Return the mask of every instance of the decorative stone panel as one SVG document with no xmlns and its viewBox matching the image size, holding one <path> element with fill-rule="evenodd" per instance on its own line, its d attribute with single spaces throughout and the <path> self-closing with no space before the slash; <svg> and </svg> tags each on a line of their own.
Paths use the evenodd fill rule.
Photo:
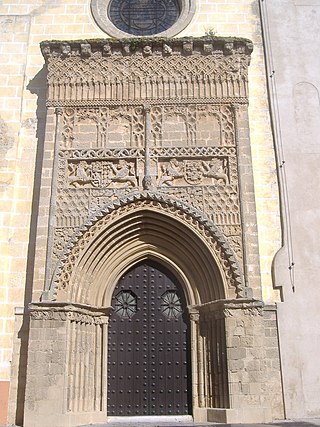
<svg viewBox="0 0 320 427">
<path fill-rule="evenodd" d="M 41 47 L 48 69 L 48 89 L 47 106 L 56 108 L 55 148 L 51 206 L 46 285 L 48 289 L 57 264 L 74 236 L 79 234 L 82 226 L 104 206 L 127 196 L 149 190 L 172 201 L 177 201 L 204 214 L 222 232 L 244 273 L 246 258 L 243 253 L 242 213 L 239 177 L 239 136 L 239 126 L 243 127 L 247 111 L 248 97 L 247 80 L 252 44 L 246 39 L 204 37 L 179 39 L 152 39 L 92 40 L 57 42 L 42 42 Z"/>
</svg>

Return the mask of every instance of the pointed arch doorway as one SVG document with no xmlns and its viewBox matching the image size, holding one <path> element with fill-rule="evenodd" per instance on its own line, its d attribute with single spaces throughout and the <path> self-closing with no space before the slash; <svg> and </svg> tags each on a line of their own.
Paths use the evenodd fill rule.
<svg viewBox="0 0 320 427">
<path fill-rule="evenodd" d="M 192 414 L 190 346 L 190 330 L 185 298 L 181 285 L 171 272 L 162 265 L 150 260 L 145 260 L 132 267 L 119 281 L 113 293 L 112 300 L 112 311 L 109 322 L 108 341 L 108 416 L 115 416 L 182 415 Z"/>
</svg>

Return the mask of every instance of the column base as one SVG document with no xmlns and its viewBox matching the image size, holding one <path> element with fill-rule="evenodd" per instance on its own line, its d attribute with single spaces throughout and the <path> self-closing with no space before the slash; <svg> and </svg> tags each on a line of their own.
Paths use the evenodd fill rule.
<svg viewBox="0 0 320 427">
<path fill-rule="evenodd" d="M 257 408 L 251 407 L 246 409 L 244 408 L 237 409 L 215 408 L 194 408 L 193 413 L 195 423 L 196 422 L 205 422 L 228 423 L 268 423 L 273 422 L 271 412 L 268 408 Z"/>
<path fill-rule="evenodd" d="M 24 420 L 24 427 L 44 427 L 42 426 L 51 427 L 70 427 L 88 424 L 102 423 L 106 423 L 106 416 L 105 412 L 88 412 L 84 413 L 76 413 L 58 414 L 55 416 L 51 414 L 49 415 L 44 413 L 42 414 L 27 414 Z"/>
</svg>

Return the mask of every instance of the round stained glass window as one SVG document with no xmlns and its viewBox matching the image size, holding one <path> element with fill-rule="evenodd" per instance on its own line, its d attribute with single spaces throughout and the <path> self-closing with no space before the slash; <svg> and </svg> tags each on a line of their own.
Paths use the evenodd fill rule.
<svg viewBox="0 0 320 427">
<path fill-rule="evenodd" d="M 146 36 L 161 33 L 168 29 L 178 20 L 180 13 L 180 9 L 178 0 L 111 0 L 109 6 L 109 18 L 114 25 L 120 30 L 126 33 L 139 36 Z"/>
<path fill-rule="evenodd" d="M 188 24 L 191 20 L 195 12 L 196 0 L 91 0 L 91 9 L 94 19 L 101 29 L 110 35 L 117 38 L 126 37 L 146 37 L 154 35 L 165 37 L 170 37 L 175 35 L 182 31 Z"/>
</svg>

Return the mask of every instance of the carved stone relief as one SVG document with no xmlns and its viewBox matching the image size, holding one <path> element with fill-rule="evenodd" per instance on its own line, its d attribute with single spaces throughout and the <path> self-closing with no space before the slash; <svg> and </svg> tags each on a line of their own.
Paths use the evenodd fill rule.
<svg viewBox="0 0 320 427">
<path fill-rule="evenodd" d="M 247 97 L 247 71 L 253 44 L 247 39 L 225 39 L 216 37 L 215 39 L 210 38 L 176 39 L 142 39 L 138 41 L 122 40 L 111 41 L 107 40 L 95 40 L 79 42 L 43 42 L 41 46 L 42 52 L 48 63 L 49 101 L 81 100 L 87 102 L 93 100 L 115 100 L 119 101 L 149 99 L 190 99 Z"/>
<path fill-rule="evenodd" d="M 233 109 L 226 105 L 182 103 L 178 105 L 152 105 L 151 110 L 151 139 L 154 146 L 197 146 L 201 147 L 235 145 L 234 118 Z M 61 148 L 68 149 L 94 148 L 107 147 L 143 147 L 144 143 L 145 125 L 143 106 L 128 105 L 114 106 L 109 105 L 104 107 L 80 108 L 66 108 L 63 113 L 63 127 Z"/>
<path fill-rule="evenodd" d="M 66 108 L 63 114 L 63 127 L 61 148 L 69 149 L 88 148 L 111 147 L 143 146 L 144 122 L 142 113 L 143 109 L 138 106 L 109 106 L 98 108 Z"/>
<path fill-rule="evenodd" d="M 140 194 L 147 190 L 184 204 L 201 212 L 221 230 L 238 259 L 242 263 L 242 238 L 237 156 L 237 124 L 236 115 L 239 108 L 247 109 L 247 73 L 252 45 L 248 40 L 219 38 L 213 39 L 150 40 L 142 39 L 137 43 L 125 41 L 42 42 L 42 51 L 48 65 L 48 106 L 59 107 L 61 123 L 57 137 L 57 182 L 52 184 L 56 192 L 56 227 L 53 234 L 52 251 L 52 271 L 70 243 L 69 236 L 77 234 L 77 230 L 105 206 L 128 196 Z"/>
</svg>

